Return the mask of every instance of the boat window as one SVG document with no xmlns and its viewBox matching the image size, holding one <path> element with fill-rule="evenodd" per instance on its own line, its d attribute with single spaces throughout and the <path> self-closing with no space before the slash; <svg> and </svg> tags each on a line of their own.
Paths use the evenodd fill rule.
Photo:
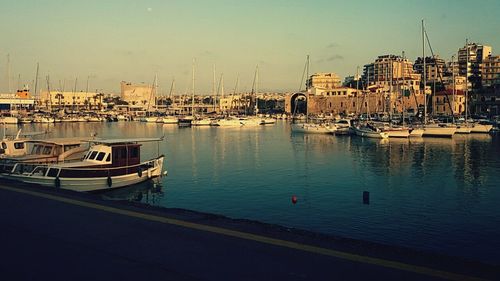
<svg viewBox="0 0 500 281">
<path fill-rule="evenodd" d="M 98 152 L 96 151 L 92 151 L 88 159 L 90 160 L 94 160 L 94 159 L 96 156 Z"/>
<path fill-rule="evenodd" d="M 7 149 L 7 146 L 5 142 L 2 142 L 2 147 L 3 149 Z"/>
<path fill-rule="evenodd" d="M 53 147 L 49 146 L 44 146 L 42 154 L 45 155 L 49 155 L 51 153 L 52 149 L 51 148 Z"/>
<path fill-rule="evenodd" d="M 65 152 L 72 149 L 79 147 L 79 145 L 77 144 L 73 145 L 68 145 L 64 146 L 64 152 Z"/>
<path fill-rule="evenodd" d="M 97 161 L 101 161 L 105 158 L 103 157 L 107 154 L 104 152 L 99 152 L 99 153 L 96 158 Z"/>
<path fill-rule="evenodd" d="M 14 143 L 14 148 L 17 149 L 24 149 L 25 145 L 24 147 L 24 142 L 18 142 Z"/>
<path fill-rule="evenodd" d="M 58 174 L 59 169 L 54 168 L 50 168 L 47 174 L 47 176 L 52 177 L 56 177 Z"/>
<path fill-rule="evenodd" d="M 110 154 L 108 154 L 106 160 L 104 161 L 109 162 L 110 160 Z"/>
<path fill-rule="evenodd" d="M 139 151 L 138 147 L 134 147 L 130 149 L 130 157 L 133 158 L 137 158 L 139 155 Z"/>
<path fill-rule="evenodd" d="M 39 155 L 40 153 L 41 155 L 41 151 L 43 146 L 37 145 L 36 144 L 33 148 L 33 154 Z"/>
</svg>

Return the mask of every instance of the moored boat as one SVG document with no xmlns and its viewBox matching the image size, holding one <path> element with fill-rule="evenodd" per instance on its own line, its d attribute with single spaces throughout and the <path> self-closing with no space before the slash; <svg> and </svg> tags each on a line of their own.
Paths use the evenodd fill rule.
<svg viewBox="0 0 500 281">
<path fill-rule="evenodd" d="M 381 131 L 374 127 L 367 124 L 368 125 L 356 126 L 352 127 L 352 129 L 357 136 L 372 138 L 385 139 L 389 137 L 387 133 Z"/>
<path fill-rule="evenodd" d="M 86 192 L 107 190 L 127 186 L 145 181 L 162 175 L 164 155 L 145 161 L 141 162 L 140 157 L 140 142 L 160 141 L 164 138 L 154 138 L 148 139 L 144 138 L 142 139 L 91 140 L 93 144 L 91 148 L 85 155 L 81 161 L 65 163 L 42 165 L 44 164 L 36 164 L 16 163 L 11 171 L 2 173 L 1 177 L 8 179 L 27 183 L 36 184 L 64 189 Z"/>
<path fill-rule="evenodd" d="M 296 124 L 291 124 L 291 128 L 292 132 L 297 133 L 302 133 L 321 134 L 331 134 L 335 132 L 337 128 L 333 125 L 326 124 L 304 123 L 298 123 Z"/>
</svg>

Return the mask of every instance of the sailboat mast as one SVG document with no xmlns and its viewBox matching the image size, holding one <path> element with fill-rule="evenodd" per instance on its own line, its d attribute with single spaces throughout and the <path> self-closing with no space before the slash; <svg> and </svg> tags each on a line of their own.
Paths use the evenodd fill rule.
<svg viewBox="0 0 500 281">
<path fill-rule="evenodd" d="M 258 65 L 256 66 L 255 81 L 255 103 L 254 110 L 256 116 L 258 112 L 258 73 L 259 75 L 258 69 L 259 71 Z"/>
<path fill-rule="evenodd" d="M 10 70 L 10 54 L 7 54 L 7 73 L 8 89 L 8 93 L 11 94 L 11 86 L 10 75 L 11 77 Z"/>
<path fill-rule="evenodd" d="M 466 82 L 465 101 L 465 122 L 467 122 L 468 101 L 468 97 L 469 81 L 469 47 L 468 40 L 466 37 Z"/>
<path fill-rule="evenodd" d="M 216 66 L 214 63 L 213 68 L 213 83 L 212 87 L 213 103 L 213 109 L 215 112 L 216 108 L 216 94 L 217 96 L 216 89 Z"/>
<path fill-rule="evenodd" d="M 36 70 L 35 81 L 34 96 L 36 97 L 37 95 L 37 88 L 38 80 L 39 68 L 39 64 L 37 61 L 37 66 Z"/>
<path fill-rule="evenodd" d="M 406 64 L 405 59 L 405 53 L 406 52 L 402 51 L 402 60 L 401 64 L 402 74 L 402 83 L 401 87 L 402 91 L 401 91 L 402 113 L 402 123 L 404 127 L 405 119 L 405 99 L 404 101 L 405 95 L 405 87 L 406 89 L 405 82 L 405 68 Z"/>
<path fill-rule="evenodd" d="M 357 66 L 356 73 L 356 114 L 358 114 L 359 102 L 359 66 Z"/>
<path fill-rule="evenodd" d="M 194 116 L 194 109 L 195 101 L 194 103 L 195 93 L 195 59 L 193 59 L 192 68 L 192 102 L 191 115 Z"/>
<path fill-rule="evenodd" d="M 425 46 L 424 27 L 424 21 L 422 18 L 422 49 L 423 69 L 423 81 L 424 105 L 424 124 L 428 123 L 427 122 L 427 105 L 426 86 L 426 67 L 425 50 Z"/>
<path fill-rule="evenodd" d="M 454 119 L 454 113 L 455 103 L 456 87 L 455 80 L 454 63 L 454 55 L 452 55 L 451 60 L 452 77 L 453 83 L 453 108 L 451 109 L 452 117 Z M 453 123 L 455 123 L 454 120 L 453 120 Z"/>
</svg>

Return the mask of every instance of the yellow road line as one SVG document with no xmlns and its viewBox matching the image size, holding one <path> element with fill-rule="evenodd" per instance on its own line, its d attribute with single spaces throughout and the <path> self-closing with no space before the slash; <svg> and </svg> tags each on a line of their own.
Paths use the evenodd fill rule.
<svg viewBox="0 0 500 281">
<path fill-rule="evenodd" d="M 463 281 L 474 280 L 487 280 L 481 278 L 463 275 L 445 271 L 388 260 L 359 255 L 308 245 L 263 236 L 244 232 L 231 230 L 219 227 L 205 225 L 154 215 L 111 207 L 93 203 L 32 191 L 10 187 L 0 185 L 1 189 L 22 193 L 65 203 L 127 216 L 152 221 L 179 226 L 192 229 L 224 235 L 263 243 L 271 245 L 289 248 L 317 254 L 329 256 L 346 260 L 374 265 L 435 277 L 451 280 Z"/>
</svg>

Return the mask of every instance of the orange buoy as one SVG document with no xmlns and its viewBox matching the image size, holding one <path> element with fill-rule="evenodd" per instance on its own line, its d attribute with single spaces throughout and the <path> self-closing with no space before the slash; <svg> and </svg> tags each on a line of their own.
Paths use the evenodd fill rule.
<svg viewBox="0 0 500 281">
<path fill-rule="evenodd" d="M 297 198 L 294 194 L 291 199 L 292 203 L 295 204 L 297 203 Z"/>
</svg>

